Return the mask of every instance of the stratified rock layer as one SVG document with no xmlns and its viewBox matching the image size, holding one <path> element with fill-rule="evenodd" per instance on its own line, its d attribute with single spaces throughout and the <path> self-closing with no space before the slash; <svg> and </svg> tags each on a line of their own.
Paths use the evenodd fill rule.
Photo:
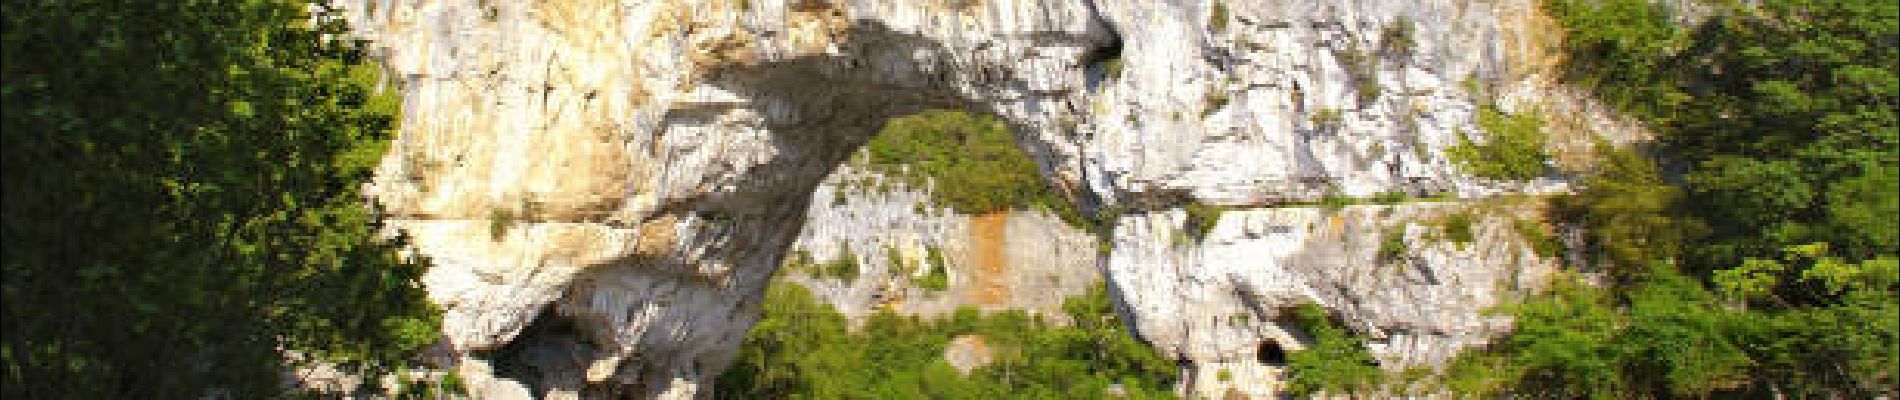
<svg viewBox="0 0 1900 400">
<path fill-rule="evenodd" d="M 425 278 L 432 299 L 445 309 L 444 335 L 477 372 L 493 370 L 538 395 L 561 397 L 623 393 L 672 399 L 704 394 L 756 319 L 765 286 L 805 221 L 815 187 L 887 119 L 931 108 L 958 108 L 994 114 L 1008 122 L 1055 188 L 1090 213 L 1115 214 L 1108 279 L 1139 335 L 1192 367 L 1239 358 L 1262 339 L 1288 335 L 1270 320 L 1285 305 L 1317 301 L 1383 341 L 1373 350 L 1394 364 L 1433 363 L 1490 337 L 1505 323 L 1477 312 L 1509 296 L 1524 268 L 1538 265 L 1488 217 L 1480 240 L 1463 249 L 1423 246 L 1410 267 L 1368 271 L 1365 233 L 1460 206 L 1399 207 L 1392 218 L 1359 207 L 1324 216 L 1317 210 L 1233 211 L 1201 242 L 1172 239 L 1187 224 L 1177 209 L 1191 202 L 1251 207 L 1330 196 L 1448 192 L 1464 198 L 1562 190 L 1561 180 L 1497 183 L 1461 175 L 1444 154 L 1465 135 L 1483 141 L 1472 115 L 1484 103 L 1560 116 L 1554 144 L 1589 144 L 1588 131 L 1631 132 L 1544 81 L 1546 24 L 1530 1 L 1217 1 L 553 0 L 540 2 L 371 0 L 338 2 L 360 36 L 370 40 L 405 97 L 402 131 L 369 190 L 436 265 Z M 1246 325 L 1207 323 L 1208 309 L 1253 315 Z M 1560 160 L 1578 149 L 1559 147 Z"/>
</svg>

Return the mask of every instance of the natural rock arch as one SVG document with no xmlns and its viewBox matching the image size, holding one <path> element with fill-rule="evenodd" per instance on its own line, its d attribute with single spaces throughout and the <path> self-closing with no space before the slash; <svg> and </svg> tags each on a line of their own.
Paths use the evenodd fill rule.
<svg viewBox="0 0 1900 400">
<path fill-rule="evenodd" d="M 1498 269 L 1518 266 L 1506 248 L 1483 247 L 1475 267 L 1452 271 L 1471 288 L 1355 279 L 1331 265 L 1372 253 L 1341 239 L 1343 233 L 1439 213 L 1434 209 L 1396 214 L 1349 209 L 1337 232 L 1289 228 L 1321 225 L 1302 211 L 1237 211 L 1208 223 L 1211 232 L 1193 247 L 1169 243 L 1189 224 L 1177 209 L 1189 201 L 1246 206 L 1341 195 L 1448 190 L 1479 195 L 1507 190 L 1458 174 L 1438 149 L 1470 129 L 1474 99 L 1458 84 L 1464 77 L 1503 75 L 1505 54 L 1439 47 L 1419 52 L 1431 65 L 1387 64 L 1370 73 L 1404 77 L 1405 88 L 1362 105 L 1329 45 L 1376 40 L 1378 22 L 1404 15 L 1421 22 L 1463 17 L 1480 23 L 1421 26 L 1420 43 L 1431 44 L 1454 26 L 1491 39 L 1517 27 L 1458 1 L 1380 1 L 1321 7 L 1305 2 L 1231 2 L 1218 31 L 1205 5 L 1133 0 L 964 2 L 857 0 L 647 1 L 559 0 L 537 2 L 338 0 L 357 34 L 370 40 L 405 96 L 402 131 L 368 190 L 435 265 L 425 277 L 432 301 L 444 307 L 444 340 L 472 380 L 501 371 L 544 392 L 622 393 L 675 398 L 699 394 L 727 364 L 757 315 L 763 290 L 801 225 L 814 187 L 887 119 L 931 108 L 959 108 L 995 115 L 1007 122 L 1057 191 L 1115 227 L 1106 263 L 1117 302 L 1141 336 L 1183 362 L 1242 354 L 1258 333 L 1210 335 L 1217 327 L 1179 321 L 1201 311 L 1241 312 L 1315 298 L 1325 304 L 1381 304 L 1389 299 L 1453 299 L 1468 289 L 1491 290 Z M 1368 326 L 1404 325 L 1437 335 L 1411 346 L 1431 356 L 1482 341 L 1499 324 L 1478 315 L 1490 300 L 1451 304 L 1437 314 L 1352 306 L 1343 314 Z M 1300 110 L 1342 108 L 1356 104 L 1321 133 Z M 529 368 L 499 368 L 482 360 L 498 353 L 519 354 Z M 1430 257 L 1420 268 L 1463 267 L 1467 258 Z M 1266 263 L 1268 271 L 1239 273 L 1235 262 Z M 1244 341 L 1186 346 L 1227 336 Z M 1417 126 L 1395 129 L 1404 114 Z"/>
<path fill-rule="evenodd" d="M 491 372 L 525 383 L 535 394 L 625 392 L 654 397 L 690 397 L 724 369 L 758 312 L 764 288 L 799 229 L 815 185 L 891 118 L 933 108 L 958 108 L 999 115 L 1020 131 L 1068 135 L 1050 128 L 1058 116 L 1074 116 L 1085 55 L 1114 41 L 1098 18 L 1082 7 L 1034 9 L 1033 24 L 958 41 L 956 30 L 929 14 L 959 11 L 918 9 L 888 13 L 887 17 L 919 19 L 903 32 L 877 20 L 845 19 L 842 6 L 819 1 L 756 5 L 781 18 L 770 22 L 720 20 L 726 3 L 642 5 L 638 12 L 680 19 L 647 23 L 656 38 L 616 37 L 634 29 L 593 15 L 629 12 L 606 3 L 574 1 L 535 5 L 495 4 L 491 10 L 401 2 L 366 3 L 351 16 L 359 32 L 375 41 L 409 101 L 402 135 L 370 190 L 437 265 L 426 277 L 433 300 L 444 306 L 446 342 L 471 364 L 526 365 Z M 408 30 L 417 21 L 475 31 L 506 32 L 523 44 L 451 33 L 430 43 L 403 42 L 433 33 Z M 1049 140 L 1025 134 L 1028 151 L 1050 168 Z M 632 73 L 592 70 L 633 60 Z M 1003 61 L 1045 63 L 1039 68 L 1009 70 Z M 1077 196 L 1076 180 L 1070 176 L 1058 185 Z M 639 60 L 633 54 L 675 56 L 670 60 Z"/>
</svg>

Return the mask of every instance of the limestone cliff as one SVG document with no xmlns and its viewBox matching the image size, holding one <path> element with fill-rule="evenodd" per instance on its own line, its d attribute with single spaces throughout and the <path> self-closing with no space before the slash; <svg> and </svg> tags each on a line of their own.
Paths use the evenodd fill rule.
<svg viewBox="0 0 1900 400">
<path fill-rule="evenodd" d="M 1574 164 L 1595 131 L 1622 142 L 1641 134 L 1549 82 L 1548 27 L 1531 0 L 1459 1 L 840 0 L 680 0 L 630 1 L 338 0 L 358 34 L 370 40 L 406 98 L 401 133 L 369 190 L 435 265 L 424 281 L 445 312 L 444 334 L 472 379 L 551 397 L 624 393 L 672 399 L 704 394 L 757 316 L 763 290 L 812 213 L 815 188 L 887 119 L 933 107 L 992 113 L 1009 122 L 1052 186 L 1088 212 L 1115 218 L 1105 271 L 1137 333 L 1200 375 L 1205 366 L 1244 360 L 1267 338 L 1297 347 L 1296 329 L 1272 323 L 1278 309 L 1305 300 L 1323 304 L 1382 341 L 1372 350 L 1395 365 L 1429 364 L 1497 334 L 1507 323 L 1478 312 L 1533 282 L 1551 263 L 1531 256 L 1494 216 L 1482 218 L 1474 244 L 1417 246 L 1406 263 L 1371 263 L 1370 234 L 1424 219 L 1440 217 L 1461 204 L 1349 208 L 1332 213 L 1313 209 L 1251 209 L 1289 202 L 1400 191 L 1466 198 L 1564 190 L 1562 178 L 1501 183 L 1462 175 L 1444 151 L 1465 135 L 1484 140 L 1473 119 L 1479 105 L 1495 102 L 1508 110 L 1541 109 L 1553 118 L 1552 140 L 1560 164 Z M 1237 206 L 1198 242 L 1173 239 L 1188 223 L 1179 210 L 1191 202 Z M 507 376 L 510 381 L 487 381 L 485 370 Z M 1234 313 L 1251 322 L 1217 321 Z"/>
<path fill-rule="evenodd" d="M 851 263 L 861 273 L 849 280 L 803 270 L 780 270 L 780 278 L 800 282 L 848 317 L 859 318 L 881 309 L 909 315 L 940 316 L 964 306 L 987 310 L 1020 309 L 1057 320 L 1066 316 L 1060 307 L 1067 298 L 1086 294 L 1090 286 L 1102 284 L 1102 275 L 1097 264 L 1098 246 L 1094 236 L 1043 210 L 1024 210 L 977 215 L 962 214 L 932 201 L 930 187 L 916 188 L 873 172 L 845 164 L 815 189 L 805 228 L 790 250 L 789 265 L 814 267 L 843 262 Z M 925 283 L 934 274 L 943 286 L 934 288 Z"/>
</svg>

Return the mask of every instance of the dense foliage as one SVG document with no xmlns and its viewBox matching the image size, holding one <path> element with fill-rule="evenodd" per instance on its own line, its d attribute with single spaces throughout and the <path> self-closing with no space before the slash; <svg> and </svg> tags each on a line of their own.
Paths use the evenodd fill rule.
<svg viewBox="0 0 1900 400">
<path fill-rule="evenodd" d="M 1542 118 L 1535 112 L 1507 114 L 1492 106 L 1483 106 L 1479 110 L 1477 123 L 1486 133 L 1486 143 L 1475 143 L 1468 137 L 1461 137 L 1461 143 L 1447 150 L 1447 155 L 1467 173 L 1488 178 L 1522 180 L 1543 176 L 1548 168 L 1549 156 L 1546 152 Z"/>
<path fill-rule="evenodd" d="M 961 213 L 978 214 L 1014 209 L 1045 208 L 1074 222 L 1078 220 L 1065 199 L 1055 194 L 1043 181 L 1036 164 L 1018 145 L 1010 130 L 1000 121 L 984 115 L 948 110 L 934 110 L 891 120 L 865 148 L 871 167 L 878 171 L 905 179 L 914 187 L 923 187 L 926 182 L 931 182 L 933 200 Z"/>
<path fill-rule="evenodd" d="M 719 398 L 748 399 L 960 398 L 979 399 L 1020 398 L 1101 398 L 1118 390 L 1129 398 L 1170 398 L 1177 367 L 1127 333 L 1110 308 L 1105 290 L 1099 287 L 1088 296 L 1070 299 L 1063 307 L 1076 324 L 1059 327 L 1018 311 L 985 314 L 966 308 L 937 321 L 881 313 L 871 316 L 854 332 L 843 316 L 796 284 L 780 283 L 768 289 L 765 316 L 750 333 L 734 366 L 717 380 Z M 944 360 L 944 349 L 953 338 L 977 334 L 992 351 L 995 362 L 963 375 Z"/>
<path fill-rule="evenodd" d="M 377 221 L 357 191 L 384 149 L 396 102 L 369 87 L 376 77 L 355 44 L 325 39 L 342 31 L 336 22 L 311 23 L 310 4 L 282 1 L 8 1 L 0 11 L 5 24 L 0 84 L 5 146 L 0 148 L 5 181 L 0 233 L 4 235 L 0 310 L 4 311 L 5 348 L 0 348 L 0 375 L 6 398 L 198 398 L 219 392 L 237 398 L 263 398 L 281 389 L 282 348 L 374 372 L 401 363 L 407 353 L 434 340 L 437 322 L 415 281 L 422 268 L 393 252 L 395 244 L 374 239 Z"/>
<path fill-rule="evenodd" d="M 1869 398 L 1900 395 L 1894 367 L 1900 360 L 1900 289 L 1896 288 L 1896 256 L 1900 256 L 1900 201 L 1896 125 L 1898 11 L 1894 2 L 1865 0 L 1772 0 L 1733 8 L 1693 27 L 1681 28 L 1666 9 L 1646 0 L 1553 1 L 1547 7 L 1565 27 L 1573 83 L 1590 88 L 1657 131 L 1660 143 L 1648 153 L 1612 150 L 1584 182 L 1584 191 L 1560 204 L 1560 216 L 1587 229 L 1591 246 L 1611 281 L 1607 287 L 1562 285 L 1552 294 L 1511 307 L 1519 326 L 1509 339 L 1451 369 L 1455 388 L 1468 392 L 1533 394 L 1563 398 L 1738 397 Z"/>
<path fill-rule="evenodd" d="M 1332 320 L 1324 309 L 1309 303 L 1293 309 L 1292 318 L 1310 334 L 1311 342 L 1307 344 L 1307 348 L 1289 353 L 1287 360 L 1287 390 L 1295 395 L 1310 396 L 1322 393 L 1351 395 L 1372 390 L 1382 379 L 1382 373 L 1375 360 L 1366 348 L 1364 339 L 1353 334 L 1336 321 Z"/>
</svg>

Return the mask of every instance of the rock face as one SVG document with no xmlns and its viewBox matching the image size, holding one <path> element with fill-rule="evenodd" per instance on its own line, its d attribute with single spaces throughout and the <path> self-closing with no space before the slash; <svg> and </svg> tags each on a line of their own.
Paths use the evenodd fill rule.
<svg viewBox="0 0 1900 400">
<path fill-rule="evenodd" d="M 1186 237 L 1184 212 L 1161 212 L 1121 218 L 1114 252 L 1108 259 L 1109 274 L 1140 336 L 1156 347 L 1187 362 L 1189 370 L 1183 388 L 1201 396 L 1220 397 L 1230 388 L 1254 396 L 1272 396 L 1282 378 L 1284 361 L 1265 353 L 1302 349 L 1307 339 L 1303 328 L 1288 321 L 1290 307 L 1313 302 L 1341 316 L 1352 329 L 1370 337 L 1369 350 L 1389 370 L 1440 365 L 1465 348 L 1480 345 L 1509 328 L 1509 317 L 1486 314 L 1487 309 L 1517 294 L 1540 288 L 1557 266 L 1554 261 L 1539 257 L 1525 240 L 1534 224 L 1518 224 L 1517 216 L 1538 214 L 1536 199 L 1511 199 L 1462 204 L 1419 203 L 1405 206 L 1355 206 L 1336 209 L 1298 208 L 1229 211 L 1199 240 Z M 1237 379 L 1219 379 L 1220 370 L 1239 374 Z"/>
<path fill-rule="evenodd" d="M 1082 295 L 1102 281 L 1095 236 L 1043 210 L 1004 212 L 982 215 L 961 214 L 931 201 L 930 188 L 914 188 L 892 178 L 846 164 L 830 175 L 814 192 L 805 227 L 791 249 L 792 265 L 820 266 L 851 261 L 859 272 L 853 279 L 841 279 L 803 270 L 779 271 L 781 277 L 810 287 L 814 295 L 854 320 L 881 309 L 907 315 L 940 316 L 966 306 L 986 310 L 1023 310 L 1056 320 L 1067 317 L 1060 306 L 1067 298 Z M 923 284 L 934 272 L 945 286 L 932 289 Z"/>
<path fill-rule="evenodd" d="M 1547 83 L 1544 35 L 1552 31 L 1530 0 L 1189 1 L 1115 0 L 677 0 L 631 1 L 337 0 L 358 34 L 369 40 L 406 98 L 401 132 L 369 190 L 436 265 L 425 278 L 432 299 L 444 308 L 444 336 L 473 372 L 492 370 L 537 396 L 628 395 L 668 398 L 702 397 L 757 317 L 763 290 L 809 216 L 814 189 L 887 119 L 931 108 L 959 108 L 997 115 L 1011 125 L 1052 186 L 1089 212 L 1115 217 L 1107 278 L 1140 335 L 1193 369 L 1246 357 L 1263 338 L 1298 346 L 1297 329 L 1272 323 L 1277 308 L 1306 300 L 1322 304 L 1382 340 L 1374 352 L 1396 364 L 1429 364 L 1491 336 L 1506 323 L 1477 313 L 1511 294 L 1540 264 L 1485 217 L 1477 242 L 1461 248 L 1421 245 L 1407 267 L 1368 262 L 1368 234 L 1459 205 L 1352 208 L 1331 214 L 1311 209 L 1233 211 L 1198 243 L 1170 239 L 1187 224 L 1178 209 L 1191 202 L 1256 207 L 1333 195 L 1364 196 L 1387 192 L 1450 193 L 1462 198 L 1562 190 L 1561 179 L 1501 184 L 1460 174 L 1444 152 L 1464 135 L 1484 140 L 1473 120 L 1479 105 L 1496 102 L 1508 110 L 1542 109 L 1554 118 L 1552 139 L 1561 163 L 1600 130 L 1619 140 L 1637 137 L 1623 124 Z M 1246 324 L 1207 320 L 1229 312 L 1253 316 Z"/>
</svg>

